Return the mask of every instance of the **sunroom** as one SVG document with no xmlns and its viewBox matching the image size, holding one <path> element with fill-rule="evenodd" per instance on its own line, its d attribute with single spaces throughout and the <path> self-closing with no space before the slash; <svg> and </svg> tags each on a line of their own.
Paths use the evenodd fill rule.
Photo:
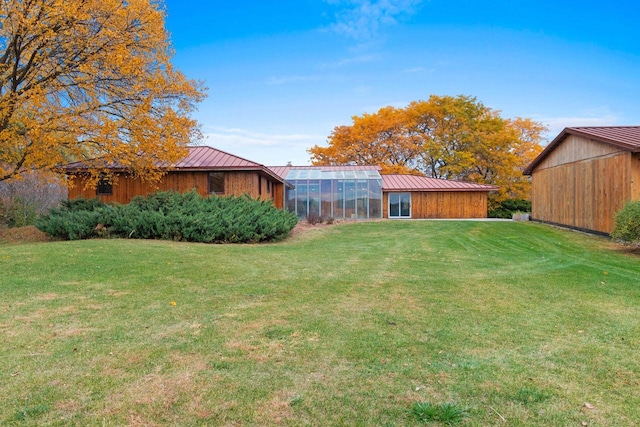
<svg viewBox="0 0 640 427">
<path fill-rule="evenodd" d="M 285 194 L 285 205 L 288 210 L 295 213 L 300 219 L 311 216 L 328 217 L 339 219 L 371 219 L 382 218 L 382 178 L 377 169 L 369 168 L 345 168 L 330 167 L 318 168 L 290 169 L 285 178 L 286 185 Z"/>
</svg>

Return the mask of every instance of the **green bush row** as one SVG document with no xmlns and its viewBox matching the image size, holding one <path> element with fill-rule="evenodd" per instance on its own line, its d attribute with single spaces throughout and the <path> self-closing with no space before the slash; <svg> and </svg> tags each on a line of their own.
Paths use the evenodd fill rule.
<svg viewBox="0 0 640 427">
<path fill-rule="evenodd" d="M 614 240 L 622 241 L 622 242 L 636 245 L 640 245 L 640 201 L 631 201 L 624 206 L 615 216 L 615 226 L 611 236 Z"/>
<path fill-rule="evenodd" d="M 156 239 L 211 243 L 238 243 L 272 241 L 281 239 L 287 236 L 298 221 L 295 215 L 275 208 L 271 202 L 252 199 L 248 196 L 234 197 L 223 197 L 211 196 L 204 198 L 193 191 L 182 194 L 175 192 L 159 192 L 146 196 L 137 196 L 128 205 L 116 205 L 105 204 L 96 199 L 77 199 L 63 202 L 60 208 L 54 209 L 36 221 L 36 227 L 55 237 L 72 240 L 109 236 L 131 238 Z"/>
</svg>

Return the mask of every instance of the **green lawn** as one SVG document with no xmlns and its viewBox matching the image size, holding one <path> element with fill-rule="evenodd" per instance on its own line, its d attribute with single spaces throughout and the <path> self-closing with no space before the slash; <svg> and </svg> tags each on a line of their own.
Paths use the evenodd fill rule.
<svg viewBox="0 0 640 427">
<path fill-rule="evenodd" d="M 465 411 L 458 425 L 559 426 L 624 426 L 640 423 L 640 257 L 615 248 L 607 240 L 531 223 L 427 221 L 384 221 L 340 225 L 299 234 L 281 243 L 260 245 L 210 245 L 134 240 L 97 240 L 0 246 L 0 425 L 285 425 L 406 426 L 442 424 L 421 419 L 412 410 L 416 403 Z"/>
</svg>

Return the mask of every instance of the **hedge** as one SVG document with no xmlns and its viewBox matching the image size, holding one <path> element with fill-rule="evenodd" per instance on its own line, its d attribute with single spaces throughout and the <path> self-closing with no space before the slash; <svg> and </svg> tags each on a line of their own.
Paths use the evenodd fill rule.
<svg viewBox="0 0 640 427">
<path fill-rule="evenodd" d="M 194 191 L 182 194 L 170 191 L 154 193 L 148 196 L 137 196 L 129 204 L 123 205 L 102 203 L 96 199 L 77 199 L 64 202 L 60 208 L 54 209 L 36 221 L 36 226 L 41 230 L 55 237 L 71 240 L 110 236 L 126 238 L 158 239 L 210 243 L 239 243 L 273 241 L 285 238 L 297 223 L 297 219 L 294 214 L 277 209 L 270 201 L 257 200 L 246 196 L 235 197 L 227 196 L 221 197 L 213 195 L 203 198 Z"/>
</svg>

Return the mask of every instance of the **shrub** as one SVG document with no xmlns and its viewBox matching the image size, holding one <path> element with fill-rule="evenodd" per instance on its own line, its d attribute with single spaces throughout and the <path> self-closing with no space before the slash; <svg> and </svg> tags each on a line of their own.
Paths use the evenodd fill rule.
<svg viewBox="0 0 640 427">
<path fill-rule="evenodd" d="M 221 197 L 213 196 L 202 198 L 194 191 L 182 194 L 175 192 L 158 192 L 145 197 L 137 196 L 128 205 L 107 205 L 96 200 L 78 199 L 63 203 L 61 208 L 53 210 L 47 215 L 40 218 L 36 225 L 39 229 L 57 237 L 68 239 L 79 239 L 108 236 L 131 238 L 158 239 L 209 243 L 220 242 L 234 243 L 272 241 L 286 237 L 297 222 L 296 215 L 275 208 L 270 201 L 254 200 L 248 196 L 234 197 Z"/>
<path fill-rule="evenodd" d="M 527 200 L 517 199 L 508 199 L 501 202 L 496 209 L 490 210 L 488 213 L 488 217 L 493 218 L 506 218 L 511 219 L 514 213 L 523 212 L 531 212 L 531 201 Z"/>
<path fill-rule="evenodd" d="M 320 224 L 323 222 L 323 218 L 319 215 L 314 213 L 310 213 L 307 217 L 306 219 L 309 224 L 311 225 L 315 225 Z"/>
<path fill-rule="evenodd" d="M 640 245 L 640 201 L 631 201 L 624 206 L 615 216 L 615 227 L 610 236 L 615 240 L 630 244 Z"/>
</svg>

